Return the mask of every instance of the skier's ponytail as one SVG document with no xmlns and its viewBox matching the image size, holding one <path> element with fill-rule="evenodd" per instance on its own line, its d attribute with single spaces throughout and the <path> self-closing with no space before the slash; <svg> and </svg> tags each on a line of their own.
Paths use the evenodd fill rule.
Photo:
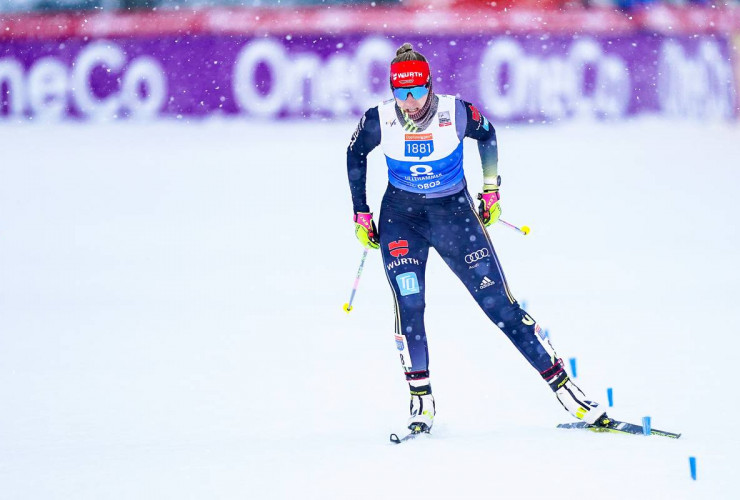
<svg viewBox="0 0 740 500">
<path fill-rule="evenodd" d="M 397 49 L 396 53 L 396 57 L 392 60 L 391 64 L 406 61 L 416 60 L 421 61 L 428 62 L 426 58 L 421 54 L 413 49 L 413 45 L 409 43 L 405 43 Z"/>
</svg>

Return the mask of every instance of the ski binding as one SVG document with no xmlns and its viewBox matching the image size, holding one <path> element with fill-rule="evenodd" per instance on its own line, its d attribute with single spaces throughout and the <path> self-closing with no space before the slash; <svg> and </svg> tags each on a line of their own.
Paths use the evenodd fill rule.
<svg viewBox="0 0 740 500">
<path fill-rule="evenodd" d="M 392 443 L 399 444 L 403 442 L 409 441 L 414 439 L 421 434 L 428 434 L 431 430 L 424 424 L 416 424 L 410 428 L 411 432 L 401 437 L 394 433 L 390 433 L 390 440 Z"/>
</svg>

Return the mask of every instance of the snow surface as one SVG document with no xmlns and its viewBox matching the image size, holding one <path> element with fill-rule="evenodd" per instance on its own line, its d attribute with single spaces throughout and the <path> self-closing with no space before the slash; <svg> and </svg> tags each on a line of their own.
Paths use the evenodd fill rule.
<svg viewBox="0 0 740 500">
<path fill-rule="evenodd" d="M 740 129 L 736 124 L 702 124 L 654 119 L 621 122 L 499 128 L 504 219 L 533 228 L 526 238 L 499 224 L 490 230 L 513 293 L 548 331 L 560 356 L 578 358 L 578 384 L 593 398 L 605 402 L 607 386 L 615 390 L 614 417 L 636 422 L 650 414 L 655 428 L 685 433 L 680 441 L 555 429 L 557 423 L 571 421 L 542 380 L 484 315 L 436 254 L 431 254 L 427 279 L 428 327 L 432 376 L 438 411 L 433 435 L 401 447 L 388 443 L 388 433 L 402 431 L 409 401 L 393 337 L 392 300 L 377 251 L 370 254 L 351 315 L 343 313 L 363 250 L 354 238 L 344 153 L 355 123 L 253 122 L 220 119 L 195 123 L 2 124 L 0 137 L 0 499 L 303 499 L 612 498 L 616 499 L 737 498 L 733 478 L 738 469 L 738 361 Z M 381 153 L 371 155 L 368 200 L 376 211 L 386 182 Z M 468 179 L 473 193 L 482 182 L 475 143 L 466 144 Z M 690 480 L 688 456 L 698 457 L 698 481 Z"/>
</svg>

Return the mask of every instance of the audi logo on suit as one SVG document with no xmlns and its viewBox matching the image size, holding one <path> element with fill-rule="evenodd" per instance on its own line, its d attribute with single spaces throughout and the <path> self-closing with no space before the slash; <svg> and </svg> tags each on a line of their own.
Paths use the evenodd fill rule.
<svg viewBox="0 0 740 500">
<path fill-rule="evenodd" d="M 476 251 L 465 256 L 465 263 L 471 264 L 486 257 L 490 255 L 489 251 L 486 247 Z"/>
</svg>

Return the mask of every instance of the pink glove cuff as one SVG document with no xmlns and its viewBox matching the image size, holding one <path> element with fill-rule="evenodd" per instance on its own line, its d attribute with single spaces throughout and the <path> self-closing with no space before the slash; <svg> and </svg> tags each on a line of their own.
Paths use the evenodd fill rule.
<svg viewBox="0 0 740 500">
<path fill-rule="evenodd" d="M 500 196 L 498 191 L 493 191 L 495 192 L 483 193 L 480 195 L 481 199 L 484 203 L 485 210 L 489 210 L 494 204 L 500 200 Z"/>
<path fill-rule="evenodd" d="M 354 215 L 353 219 L 355 223 L 360 225 L 369 230 L 373 229 L 372 228 L 372 213 L 358 213 Z"/>
</svg>

